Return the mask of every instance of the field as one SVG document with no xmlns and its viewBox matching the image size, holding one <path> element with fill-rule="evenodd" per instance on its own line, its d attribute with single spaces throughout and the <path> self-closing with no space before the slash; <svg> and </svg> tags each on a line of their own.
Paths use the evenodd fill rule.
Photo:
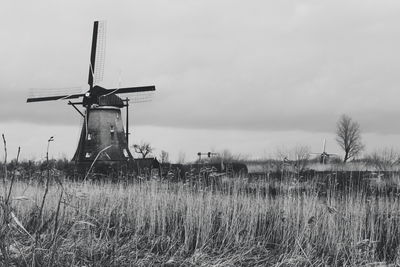
<svg viewBox="0 0 400 267">
<path fill-rule="evenodd" d="M 172 183 L 156 180 L 113 183 L 105 182 L 75 182 L 67 180 L 60 176 L 51 176 L 47 188 L 45 180 L 15 180 L 9 200 L 6 201 L 11 182 L 8 178 L 2 186 L 5 197 L 1 199 L 0 220 L 0 259 L 3 266 L 206 266 L 384 266 L 386 264 L 400 264 L 400 208 L 398 190 L 400 177 L 394 173 L 361 182 L 344 184 L 334 172 L 312 177 L 283 177 L 276 179 L 225 178 L 216 186 L 205 187 L 200 183 Z"/>
</svg>

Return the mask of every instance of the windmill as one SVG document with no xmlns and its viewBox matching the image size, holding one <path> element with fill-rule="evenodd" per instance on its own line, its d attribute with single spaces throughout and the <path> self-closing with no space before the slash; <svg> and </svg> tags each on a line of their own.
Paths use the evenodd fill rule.
<svg viewBox="0 0 400 267">
<path fill-rule="evenodd" d="M 323 142 L 322 153 L 312 153 L 310 154 L 315 154 L 320 156 L 320 163 L 325 164 L 326 164 L 329 158 L 329 157 L 337 155 L 335 154 L 330 154 L 326 152 L 326 139 L 324 138 Z"/>
<path fill-rule="evenodd" d="M 128 110 L 129 102 L 128 98 L 122 99 L 118 94 L 133 93 L 140 96 L 141 93 L 155 91 L 155 86 L 149 86 L 106 89 L 96 84 L 102 79 L 104 66 L 105 28 L 105 22 L 94 21 L 88 80 L 89 88 L 87 92 L 65 93 L 53 93 L 50 95 L 28 97 L 27 102 L 36 102 L 60 100 L 81 99 L 78 103 L 69 101 L 68 104 L 75 108 L 83 118 L 83 123 L 79 141 L 77 148 L 72 160 L 78 165 L 78 170 L 86 169 L 93 164 L 103 164 L 107 166 L 128 166 L 133 159 L 132 155 L 129 150 Z M 121 113 L 122 107 L 126 107 L 126 132 L 124 129 Z M 133 102 L 142 102 L 147 100 L 143 97 Z M 76 106 L 82 105 L 85 111 L 81 112 Z"/>
</svg>

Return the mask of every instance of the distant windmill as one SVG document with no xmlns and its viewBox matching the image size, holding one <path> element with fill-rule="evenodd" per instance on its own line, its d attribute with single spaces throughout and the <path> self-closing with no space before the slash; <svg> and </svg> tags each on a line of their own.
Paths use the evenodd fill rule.
<svg viewBox="0 0 400 267">
<path fill-rule="evenodd" d="M 329 158 L 329 157 L 334 156 L 336 156 L 336 154 L 330 154 L 326 152 L 326 139 L 324 138 L 323 142 L 322 153 L 312 153 L 310 154 L 315 154 L 320 156 L 320 163 L 325 164 L 326 164 Z"/>
<path fill-rule="evenodd" d="M 95 84 L 102 79 L 104 66 L 105 28 L 105 22 L 94 21 L 94 23 L 88 80 L 89 90 L 84 93 L 56 93 L 53 91 L 51 95 L 29 97 L 26 102 L 32 102 L 75 99 L 82 97 L 82 102 L 74 102 L 69 101 L 68 105 L 71 105 L 83 116 L 84 120 L 77 149 L 72 160 L 77 164 L 80 169 L 87 168 L 94 163 L 103 163 L 109 166 L 112 165 L 121 166 L 126 165 L 134 159 L 129 150 L 128 135 L 128 114 L 129 98 L 122 99 L 116 94 L 131 93 L 137 93 L 146 92 L 155 91 L 155 86 L 150 86 L 107 89 Z M 121 108 L 127 107 L 126 120 L 126 131 L 125 133 L 121 115 Z M 134 98 L 134 102 L 145 102 L 147 97 L 142 95 L 138 98 Z M 85 108 L 85 112 L 81 112 L 75 105 L 81 105 Z"/>
</svg>

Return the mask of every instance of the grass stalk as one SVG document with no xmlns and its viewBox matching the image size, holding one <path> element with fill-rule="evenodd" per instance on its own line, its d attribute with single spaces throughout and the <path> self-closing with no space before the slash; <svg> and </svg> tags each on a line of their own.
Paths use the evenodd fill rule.
<svg viewBox="0 0 400 267">
<path fill-rule="evenodd" d="M 10 264 L 9 251 L 9 231 L 10 213 L 10 209 L 9 205 L 6 201 L 7 191 L 7 186 L 6 188 L 7 182 L 7 145 L 6 141 L 5 136 L 3 133 L 2 136 L 4 147 L 4 174 L 3 179 L 4 197 L 0 199 L 0 204 L 3 211 L 3 221 L 1 223 L 0 228 L 0 251 L 1 251 L 5 266 L 9 266 Z"/>
<path fill-rule="evenodd" d="M 7 177 L 7 146 L 5 136 L 3 133 L 2 136 L 4 147 L 4 169 L 3 184 L 4 194 L 4 198 L 6 198 L 7 194 L 7 189 L 6 185 Z"/>
<path fill-rule="evenodd" d="M 13 186 L 15 179 L 15 170 L 18 166 L 18 162 L 20 154 L 20 147 L 18 147 L 17 155 L 16 160 L 15 166 L 13 171 L 11 180 L 9 188 L 9 190 L 6 200 L 6 204 L 8 204 L 12 191 Z"/>
</svg>

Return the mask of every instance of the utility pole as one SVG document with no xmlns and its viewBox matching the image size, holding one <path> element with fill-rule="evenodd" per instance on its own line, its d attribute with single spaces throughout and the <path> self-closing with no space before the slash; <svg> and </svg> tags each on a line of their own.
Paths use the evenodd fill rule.
<svg viewBox="0 0 400 267">
<path fill-rule="evenodd" d="M 51 136 L 48 141 L 46 155 L 46 161 L 48 166 L 48 162 L 49 158 L 48 156 L 49 150 L 49 146 L 51 141 L 54 141 L 54 137 L 52 136 Z"/>
<path fill-rule="evenodd" d="M 49 168 L 50 170 L 49 165 L 49 148 L 50 142 L 54 141 L 54 138 L 55 137 L 51 136 L 48 141 L 46 154 L 46 158 L 47 174 L 47 179 L 49 179 Z"/>
<path fill-rule="evenodd" d="M 129 100 L 130 102 L 129 98 L 127 98 L 125 99 L 126 105 L 125 103 L 126 107 L 126 137 L 127 145 L 129 148 Z"/>
<path fill-rule="evenodd" d="M 201 161 L 201 157 L 202 155 L 206 155 L 208 158 L 211 158 L 211 156 L 215 156 L 219 154 L 217 153 L 209 152 L 205 153 L 199 152 L 197 154 L 199 158 L 199 162 Z"/>
</svg>

